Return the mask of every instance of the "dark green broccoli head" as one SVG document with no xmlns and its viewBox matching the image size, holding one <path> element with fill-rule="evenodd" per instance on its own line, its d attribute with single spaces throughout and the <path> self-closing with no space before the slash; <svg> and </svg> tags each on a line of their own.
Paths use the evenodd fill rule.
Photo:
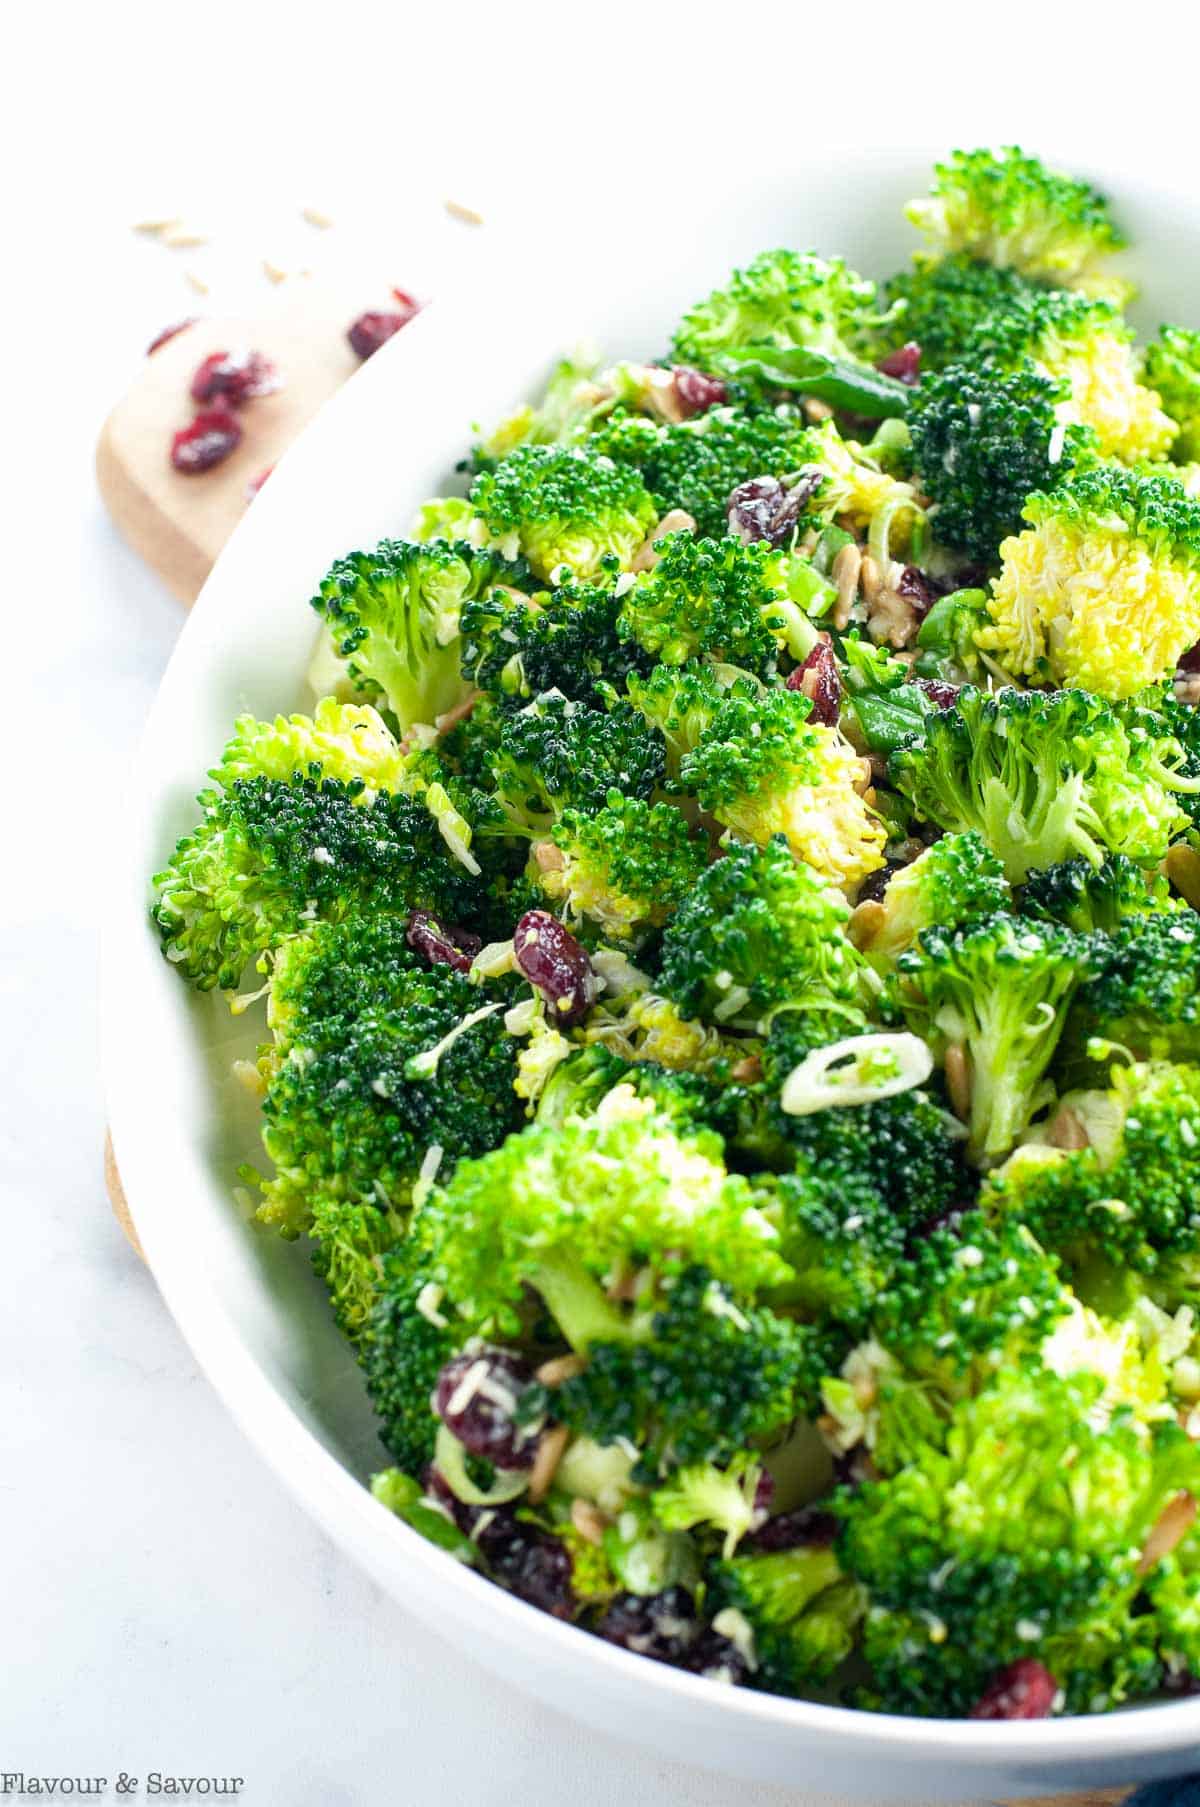
<svg viewBox="0 0 1200 1807">
<path fill-rule="evenodd" d="M 803 1696 L 830 1678 L 850 1653 L 867 1602 L 862 1588 L 844 1577 L 834 1549 L 821 1540 L 788 1549 L 752 1551 L 712 1564 L 707 1574 L 714 1608 L 738 1613 L 752 1633 L 754 1664 L 751 1685 L 769 1692 Z"/>
<path fill-rule="evenodd" d="M 494 583 L 518 581 L 522 573 L 507 561 L 463 543 L 384 541 L 372 551 L 355 553 L 333 564 L 311 605 L 324 619 L 336 654 L 344 661 L 356 689 L 392 710 L 404 734 L 417 722 L 431 724 L 461 701 L 466 691 L 460 669 L 459 616 L 465 602 L 486 592 Z"/>
<path fill-rule="evenodd" d="M 764 1307 L 738 1305 L 703 1267 L 691 1267 L 670 1281 L 648 1328 L 632 1341 L 592 1343 L 584 1371 L 545 1393 L 542 1405 L 558 1421 L 605 1446 L 624 1439 L 640 1452 L 634 1476 L 649 1483 L 678 1466 L 704 1462 L 725 1463 L 756 1440 L 782 1431 L 817 1407 L 819 1381 L 835 1352 L 829 1332 L 797 1323 Z"/>
<path fill-rule="evenodd" d="M 1019 908 L 1023 915 L 1059 922 L 1081 934 L 1110 933 L 1128 918 L 1180 910 L 1187 907 L 1172 895 L 1168 881 L 1161 873 L 1148 869 L 1123 855 L 1111 855 L 1097 868 L 1084 858 L 1071 859 L 1030 874 L 1019 892 Z"/>
<path fill-rule="evenodd" d="M 1099 1036 L 1120 1046 L 1139 1059 L 1161 1058 L 1200 1061 L 1200 921 L 1191 909 L 1130 918 L 1109 937 L 1096 939 L 1092 975 L 1079 994 L 1067 1035 L 1072 1048 L 1082 1048 L 1089 1036 Z"/>
<path fill-rule="evenodd" d="M 442 1368 L 457 1352 L 469 1332 L 462 1319 L 440 1312 L 437 1288 L 431 1278 L 418 1215 L 411 1234 L 380 1261 L 376 1297 L 360 1343 L 359 1356 L 369 1394 L 380 1422 L 380 1438 L 401 1468 L 418 1477 L 433 1458 L 438 1423 L 430 1399 Z"/>
<path fill-rule="evenodd" d="M 962 688 L 954 705 L 927 716 L 923 734 L 891 755 L 889 778 L 922 819 L 950 831 L 976 830 L 1001 862 L 1010 881 L 1019 885 L 1031 871 L 1080 855 L 1098 867 L 1110 852 L 1148 861 L 1161 859 L 1188 819 L 1174 794 L 1182 779 L 1183 749 L 1161 722 L 1144 711 L 1124 712 L 1082 690 L 1032 691 L 1004 688 L 990 695 L 970 686 Z"/>
<path fill-rule="evenodd" d="M 154 878 L 159 897 L 154 910 L 167 958 L 199 989 L 236 988 L 248 963 L 316 919 L 337 920 L 356 908 L 403 913 L 419 907 L 461 924 L 473 921 L 481 906 L 481 886 L 450 854 L 429 811 L 421 801 L 402 795 L 364 792 L 363 782 L 300 777 L 288 781 L 260 777 L 234 781 L 224 793 L 204 792 L 205 820 L 179 843 L 169 865 Z"/>
<path fill-rule="evenodd" d="M 798 346 L 842 356 L 872 340 L 880 321 L 875 285 L 852 271 L 839 259 L 825 260 L 813 254 L 781 249 L 763 252 L 743 270 L 734 270 L 726 284 L 687 311 L 674 336 L 674 354 L 681 362 L 705 369 L 714 369 L 723 355 L 751 345 Z"/>
<path fill-rule="evenodd" d="M 922 370 L 934 373 L 963 359 L 981 326 L 1015 306 L 1030 292 L 1030 285 L 1015 271 L 957 253 L 941 260 L 895 276 L 887 286 L 888 300 L 903 303 L 897 311 L 897 330 L 900 337 L 920 344 Z"/>
<path fill-rule="evenodd" d="M 594 922 L 603 935 L 624 942 L 639 940 L 665 923 L 673 910 L 692 890 L 708 862 L 708 837 L 692 830 L 679 810 L 668 801 L 651 804 L 613 789 L 608 794 L 604 808 L 591 813 L 567 807 L 553 829 L 549 848 L 542 844 L 534 850 L 532 874 L 542 894 L 565 905 L 570 916 Z"/>
<path fill-rule="evenodd" d="M 940 1435 L 895 1474 L 843 1493 L 834 1504 L 844 1523 L 837 1549 L 844 1571 L 864 1585 L 870 1597 L 863 1650 L 875 1683 L 866 1703 L 925 1715 L 962 1716 L 974 1707 L 995 1675 L 1020 1657 L 1042 1659 L 1068 1699 L 1095 1693 L 1095 1635 L 1105 1628 L 1123 1645 L 1141 1548 L 1165 1504 L 1200 1464 L 1200 1455 L 1173 1423 L 1142 1429 L 1119 1412 L 1110 1419 L 1096 1410 L 1103 1382 L 1087 1375 L 1068 1380 L 1029 1367 L 998 1374 L 990 1389 L 957 1405 Z"/>
<path fill-rule="evenodd" d="M 550 582 L 563 565 L 579 580 L 595 579 L 610 556 L 625 570 L 657 519 L 658 510 L 636 471 L 629 464 L 617 463 L 589 445 L 584 448 L 527 445 L 519 447 L 493 469 L 478 475 L 469 496 L 491 533 L 502 541 L 514 537 L 536 575 Z"/>
<path fill-rule="evenodd" d="M 604 807 L 611 789 L 633 798 L 649 798 L 665 774 L 665 751 L 662 737 L 630 704 L 618 703 L 608 710 L 592 709 L 552 692 L 541 695 L 523 709 L 497 712 L 493 724 L 494 731 L 488 764 L 500 815 L 490 831 L 546 836 L 567 807 L 590 812 Z"/>
<path fill-rule="evenodd" d="M 1182 464 L 1200 458 L 1200 332 L 1164 324 L 1157 338 L 1146 349 L 1143 356 L 1143 379 L 1158 394 L 1167 413 L 1178 425 L 1179 430 L 1171 448 L 1171 457 Z"/>
<path fill-rule="evenodd" d="M 730 499 L 733 490 L 754 477 L 769 476 L 782 479 L 819 462 L 819 448 L 797 409 L 785 405 L 775 409 L 752 410 L 721 405 L 694 420 L 658 428 L 640 417 L 617 413 L 593 439 L 613 458 L 639 469 L 661 512 L 679 508 L 695 519 L 697 535 L 718 539 L 727 534 Z"/>
<path fill-rule="evenodd" d="M 1065 1010 L 1088 971 L 1089 945 L 1060 924 L 1023 921 L 1006 914 L 988 917 L 957 931 L 931 926 L 923 931 L 916 947 L 899 956 L 893 995 L 907 1025 L 960 1070 L 969 1091 L 968 1150 L 974 1161 L 988 1163 L 1008 1153 L 1043 1100 L 1043 1084 L 1062 1031 Z"/>
<path fill-rule="evenodd" d="M 598 705 L 601 684 L 621 688 L 630 672 L 648 670 L 651 661 L 640 647 L 617 633 L 617 620 L 621 605 L 610 589 L 570 583 L 552 592 L 525 597 L 515 591 L 498 587 L 464 604 L 461 619 L 463 672 L 468 679 L 499 698 L 529 698 L 554 689 L 574 701 Z"/>
<path fill-rule="evenodd" d="M 992 854 L 976 831 L 943 835 L 914 860 L 892 873 L 882 900 L 870 900 L 855 916 L 852 929 L 853 939 L 873 965 L 886 970 L 916 939 L 922 929 L 937 924 L 950 928 L 1009 907 L 1012 895 L 999 860 Z"/>
<path fill-rule="evenodd" d="M 316 1198 L 404 1210 L 432 1149 L 441 1151 L 436 1170 L 445 1176 L 462 1155 L 479 1153 L 521 1117 L 513 1088 L 516 1049 L 497 1006 L 481 1005 L 480 990 L 449 965 L 428 965 L 408 944 L 405 917 L 355 916 L 340 924 L 321 925 L 287 943 L 277 954 L 271 981 L 269 1013 L 277 1044 L 267 1062 L 263 1141 L 276 1173 L 261 1182 L 264 1199 L 259 1215 L 290 1235 L 308 1227 Z"/>
<path fill-rule="evenodd" d="M 783 1004 L 816 1007 L 826 1003 L 853 1004 L 859 988 L 861 963 L 844 930 L 850 913 L 840 892 L 792 854 L 782 837 L 775 837 L 762 849 L 734 844 L 702 874 L 669 923 L 662 942 L 660 988 L 689 1017 L 705 1018 L 719 1024 L 751 1026 Z"/>
<path fill-rule="evenodd" d="M 1094 1251 L 1118 1266 L 1152 1276 L 1162 1274 L 1167 1290 L 1184 1270 L 1172 1268 L 1175 1257 L 1194 1269 L 1200 1228 L 1200 1205 L 1196 1190 L 1196 1158 L 1200 1143 L 1200 1069 L 1157 1062 L 1112 1066 L 1109 1089 L 1065 1094 L 1055 1122 L 1068 1121 L 1086 1145 L 1070 1149 L 1036 1141 L 1021 1146 L 987 1183 L 982 1203 L 1028 1226 L 1042 1244 L 1083 1263 Z"/>
<path fill-rule="evenodd" d="M 1051 490 L 1093 442 L 1085 429 L 1061 424 L 1061 406 L 1069 394 L 1064 384 L 1041 371 L 1027 358 L 1008 365 L 992 361 L 952 364 L 915 389 L 909 416 L 914 460 L 925 487 L 937 505 L 934 527 L 940 541 L 987 564 L 995 561 L 1001 541 L 1023 529 L 1022 509 L 1033 492 Z"/>
</svg>

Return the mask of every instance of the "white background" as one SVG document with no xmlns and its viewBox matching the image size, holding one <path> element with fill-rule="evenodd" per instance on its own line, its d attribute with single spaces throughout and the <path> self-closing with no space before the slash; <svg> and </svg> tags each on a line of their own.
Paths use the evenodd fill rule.
<svg viewBox="0 0 1200 1807">
<path fill-rule="evenodd" d="M 0 707 L 0 1613 L 6 1674 L 0 1694 L 0 1771 L 244 1775 L 244 1800 L 280 1807 L 365 1807 L 369 1804 L 724 1807 L 735 1788 L 579 1731 L 460 1662 L 365 1580 L 307 1522 L 231 1427 L 106 1211 L 100 1175 L 103 1109 L 96 1072 L 95 927 L 106 886 L 108 835 L 140 724 L 178 627 L 179 610 L 108 529 L 90 475 L 98 424 L 160 324 L 199 308 L 181 280 L 185 265 L 212 270 L 214 307 L 254 298 L 257 260 L 331 256 L 295 219 L 304 203 L 334 212 L 347 256 L 361 250 L 387 280 L 471 281 L 478 240 L 439 211 L 445 195 L 524 221 L 530 256 L 511 281 L 533 284 L 564 220 L 586 218 L 592 193 L 652 217 L 712 167 L 785 168 L 789 144 L 880 143 L 1001 141 L 1177 173 L 1194 169 L 1196 30 L 1183 6 L 1042 6 L 819 9 L 816 5 L 376 8 L 53 7 L 6 29 L 0 148 L 6 232 L 0 403 L 3 649 Z M 131 220 L 182 211 L 216 232 L 219 250 L 174 256 L 132 238 Z M 820 1800 L 820 1777 L 797 1771 L 795 1791 L 736 1789 L 743 1807 L 797 1807 Z M 597 244 L 597 277 L 621 253 L 619 227 Z"/>
</svg>

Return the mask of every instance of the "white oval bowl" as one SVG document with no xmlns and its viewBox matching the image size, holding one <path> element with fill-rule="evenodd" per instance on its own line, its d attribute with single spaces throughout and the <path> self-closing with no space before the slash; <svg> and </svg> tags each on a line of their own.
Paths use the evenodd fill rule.
<svg viewBox="0 0 1200 1807">
<path fill-rule="evenodd" d="M 537 387 L 557 354 L 587 336 L 611 356 L 658 354 L 681 310 L 737 262 L 776 242 L 817 247 L 879 277 L 902 265 L 914 245 L 900 207 L 925 185 L 931 153 L 875 151 L 797 158 L 791 170 L 697 201 L 644 199 L 632 223 L 628 196 L 590 210 L 587 225 L 534 252 L 501 236 L 487 275 L 453 298 L 437 299 L 336 396 L 285 458 L 230 541 L 184 629 L 146 727 L 115 865 L 104 961 L 105 1058 L 112 1131 L 125 1188 L 149 1265 L 196 1358 L 252 1442 L 330 1535 L 388 1590 L 476 1658 L 550 1704 L 599 1728 L 735 1776 L 875 1799 L 948 1800 L 1113 1785 L 1186 1772 L 1199 1760 L 1200 1700 L 1148 1706 L 1101 1718 L 1010 1724 L 933 1721 L 874 1715 L 725 1688 L 630 1655 L 527 1606 L 430 1546 L 372 1500 L 362 1481 L 386 1460 L 375 1439 L 357 1372 L 301 1250 L 251 1226 L 233 1199 L 236 1163 L 255 1150 L 255 1108 L 228 1075 L 229 1057 L 258 1039 L 249 1020 L 233 1021 L 222 1001 L 192 997 L 163 959 L 147 916 L 149 878 L 196 816 L 194 797 L 240 710 L 264 716 L 309 705 L 303 678 L 315 631 L 307 600 L 334 557 L 406 529 L 416 504 L 447 487 L 474 420 L 493 421 Z M 1151 298 L 1135 311 L 1148 329 L 1164 318 L 1200 322 L 1200 238 L 1190 202 L 1108 171 L 1090 172 L 1111 195 L 1137 249 L 1131 266 Z"/>
</svg>

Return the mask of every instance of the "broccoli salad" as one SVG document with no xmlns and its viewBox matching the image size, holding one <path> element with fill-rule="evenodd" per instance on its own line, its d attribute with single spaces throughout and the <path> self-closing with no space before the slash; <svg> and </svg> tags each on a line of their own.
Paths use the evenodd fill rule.
<svg viewBox="0 0 1200 1807">
<path fill-rule="evenodd" d="M 312 714 L 236 722 L 189 833 L 154 880 L 163 952 L 190 984 L 264 1011 L 258 1060 L 240 1075 L 261 1101 L 263 1166 L 241 1172 L 262 1226 L 306 1243 L 374 1405 L 389 1464 L 370 1483 L 381 1507 L 515 1596 L 629 1651 L 726 1684 L 901 1714 L 998 1719 L 1093 1713 L 1200 1684 L 1200 461 L 1200 333 L 1176 324 L 1140 345 L 1126 321 L 1121 235 L 1101 195 L 1014 149 L 953 153 L 907 214 L 923 238 L 910 267 L 878 286 L 832 256 L 769 249 L 690 308 L 658 362 L 566 358 L 541 396 L 476 440 L 462 494 L 426 501 L 406 537 L 340 558 L 318 589 Z"/>
</svg>

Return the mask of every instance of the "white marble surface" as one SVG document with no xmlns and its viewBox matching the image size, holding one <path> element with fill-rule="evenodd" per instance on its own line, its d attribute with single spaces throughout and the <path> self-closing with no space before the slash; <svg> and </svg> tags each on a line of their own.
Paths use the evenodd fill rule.
<svg viewBox="0 0 1200 1807">
<path fill-rule="evenodd" d="M 1116 134 L 1144 164 L 1184 155 L 1188 121 L 1161 107 L 1149 76 L 1132 80 L 1055 7 L 1011 6 L 981 68 L 969 11 L 933 6 L 897 22 L 870 4 L 855 10 L 854 47 L 792 8 L 766 6 L 702 38 L 700 9 L 506 10 L 411 22 L 370 9 L 318 26 L 295 9 L 118 7 L 23 24 L 0 146 L 13 183 L 0 436 L 13 453 L 4 512 L 3 854 L 0 858 L 0 1222 L 0 1614 L 7 1671 L 0 1695 L 0 1771 L 244 1776 L 244 1799 L 277 1807 L 370 1807 L 374 1802 L 724 1807 L 734 1786 L 581 1732 L 459 1661 L 354 1570 L 287 1498 L 228 1421 L 107 1212 L 99 1173 L 103 1112 L 97 1077 L 94 923 L 106 880 L 106 837 L 141 721 L 178 627 L 179 611 L 108 529 L 91 481 L 90 456 L 98 421 L 161 322 L 192 310 L 177 263 L 130 238 L 128 221 L 163 208 L 217 221 L 236 251 L 216 299 L 232 299 L 252 260 L 295 232 L 295 208 L 310 202 L 376 214 L 402 281 L 407 250 L 469 265 L 470 251 L 437 211 L 441 195 L 523 209 L 539 256 L 552 249 L 555 214 L 579 183 L 627 184 L 632 206 L 668 206 L 693 105 L 717 108 L 695 156 L 773 162 L 795 131 L 891 140 L 1022 139 L 1113 150 Z M 736 1789 L 746 1807 L 817 1807 L 821 1779 L 799 1769 L 794 1791 Z M 739 67 L 763 51 L 772 87 L 755 91 Z M 1140 7 L 1142 44 L 1177 9 Z M 577 129 L 583 102 L 605 129 Z"/>
</svg>

